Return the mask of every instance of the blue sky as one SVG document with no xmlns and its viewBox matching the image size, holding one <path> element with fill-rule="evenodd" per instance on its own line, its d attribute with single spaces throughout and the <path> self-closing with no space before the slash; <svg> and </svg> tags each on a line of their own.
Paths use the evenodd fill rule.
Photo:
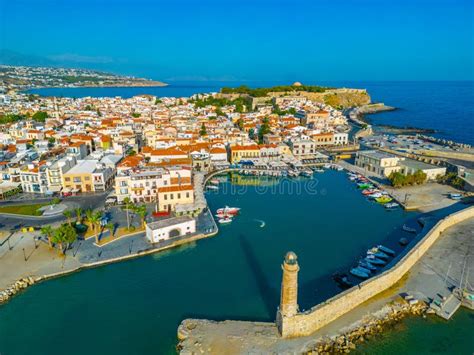
<svg viewBox="0 0 474 355">
<path fill-rule="evenodd" d="M 294 0 L 290 1 L 250 0 L 221 1 L 157 0 L 93 0 L 0 0 L 0 48 L 25 54 L 46 57 L 58 62 L 168 80 L 275 80 L 282 81 L 373 80 L 474 80 L 474 0 L 400 0 L 394 1 L 372 0 Z"/>
</svg>

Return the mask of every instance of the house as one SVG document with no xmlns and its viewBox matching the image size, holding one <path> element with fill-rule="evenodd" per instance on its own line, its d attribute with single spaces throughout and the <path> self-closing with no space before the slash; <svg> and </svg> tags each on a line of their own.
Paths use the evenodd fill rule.
<svg viewBox="0 0 474 355">
<path fill-rule="evenodd" d="M 190 204 L 194 203 L 194 193 L 192 185 L 180 185 L 176 186 L 172 186 L 162 187 L 158 189 L 158 209 L 161 211 L 174 211 L 177 204 Z"/>
<path fill-rule="evenodd" d="M 241 160 L 245 160 L 249 159 L 258 158 L 260 157 L 260 149 L 258 145 L 254 144 L 252 145 L 239 145 L 231 146 L 230 149 L 230 162 L 233 164 L 239 163 Z"/>
<path fill-rule="evenodd" d="M 196 222 L 194 218 L 187 216 L 182 216 L 178 217 L 170 218 L 146 224 L 146 238 L 152 243 L 156 243 L 191 234 L 196 232 Z"/>
<path fill-rule="evenodd" d="M 357 152 L 355 160 L 355 165 L 375 174 L 380 176 L 384 176 L 388 177 L 392 172 L 400 171 L 400 167 L 399 163 L 402 158 L 394 155 L 379 151 L 371 150 L 366 151 L 361 151 Z"/>
</svg>

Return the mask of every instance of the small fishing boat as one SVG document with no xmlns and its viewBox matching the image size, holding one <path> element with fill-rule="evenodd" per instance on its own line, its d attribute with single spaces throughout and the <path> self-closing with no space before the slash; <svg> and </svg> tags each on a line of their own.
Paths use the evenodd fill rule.
<svg viewBox="0 0 474 355">
<path fill-rule="evenodd" d="M 349 180 L 352 181 L 354 181 L 358 178 L 355 176 L 349 176 Z"/>
<path fill-rule="evenodd" d="M 376 247 L 375 247 L 371 249 L 367 252 L 367 255 L 373 255 L 378 258 L 381 259 L 388 259 L 389 257 L 390 256 L 380 250 Z"/>
<path fill-rule="evenodd" d="M 337 171 L 342 171 L 345 169 L 341 166 L 337 165 L 336 168 Z"/>
<path fill-rule="evenodd" d="M 402 238 L 399 240 L 399 244 L 403 246 L 406 246 L 409 242 L 410 241 L 406 238 Z"/>
<path fill-rule="evenodd" d="M 369 273 L 365 271 L 363 271 L 367 269 L 363 269 L 359 267 L 355 267 L 350 270 L 350 273 L 355 276 L 360 278 L 365 279 L 369 278 Z"/>
<path fill-rule="evenodd" d="M 372 272 L 376 271 L 377 269 L 374 265 L 369 262 L 365 260 L 361 260 L 359 263 L 359 266 L 363 268 L 371 271 Z"/>
<path fill-rule="evenodd" d="M 409 233 L 417 233 L 417 230 L 414 228 L 410 227 L 405 224 L 404 224 L 402 228 L 405 231 Z"/>
<path fill-rule="evenodd" d="M 219 187 L 214 185 L 208 185 L 205 187 L 209 190 L 215 190 L 213 191 L 219 190 Z"/>
<path fill-rule="evenodd" d="M 235 215 L 239 213 L 240 209 L 241 208 L 233 207 L 229 207 L 227 206 L 223 208 L 219 208 L 216 212 L 218 214 Z"/>
<path fill-rule="evenodd" d="M 364 182 L 359 182 L 361 183 L 357 183 L 358 188 L 361 189 L 369 189 L 375 187 L 372 184 Z"/>
<path fill-rule="evenodd" d="M 399 207 L 399 204 L 395 202 L 391 202 L 386 204 L 383 206 L 387 209 L 394 209 Z"/>
<path fill-rule="evenodd" d="M 327 163 L 322 166 L 326 169 L 330 169 L 331 167 L 331 165 Z"/>
<path fill-rule="evenodd" d="M 232 222 L 232 218 L 228 216 L 226 216 L 224 217 L 219 219 L 218 222 L 221 224 L 227 224 Z"/>
<path fill-rule="evenodd" d="M 374 188 L 369 188 L 371 189 L 364 189 L 362 192 L 362 194 L 367 196 L 375 193 L 379 192 L 379 190 Z"/>
<path fill-rule="evenodd" d="M 377 246 L 378 250 L 379 250 L 389 255 L 395 255 L 395 251 L 394 251 L 391 249 L 382 245 L 379 245 Z"/>
<path fill-rule="evenodd" d="M 304 169 L 301 173 L 301 175 L 307 177 L 311 177 L 313 175 L 313 171 L 309 169 L 305 170 Z"/>
<path fill-rule="evenodd" d="M 320 173 L 324 173 L 325 171 L 325 170 L 320 168 L 316 168 L 315 167 L 314 172 Z"/>
<path fill-rule="evenodd" d="M 376 192 L 367 196 L 370 197 L 368 198 L 374 199 L 382 197 L 384 195 L 380 192 Z"/>
<path fill-rule="evenodd" d="M 344 273 L 335 273 L 332 277 L 333 279 L 341 288 L 346 289 L 351 287 L 355 284 L 353 282 L 348 279 L 348 275 Z"/>
<path fill-rule="evenodd" d="M 221 182 L 217 179 L 213 179 L 209 181 L 211 182 L 209 183 L 216 185 L 217 185 Z"/>
<path fill-rule="evenodd" d="M 299 176 L 299 172 L 295 170 L 289 170 L 288 173 L 289 176 L 292 177 L 297 177 Z"/>
<path fill-rule="evenodd" d="M 375 198 L 375 201 L 381 204 L 385 204 L 391 202 L 392 200 L 392 198 L 388 196 L 384 195 L 386 196 L 380 196 L 382 197 Z"/>
<path fill-rule="evenodd" d="M 371 255 L 367 255 L 367 256 L 364 260 L 368 261 L 369 262 L 373 265 L 382 266 L 386 264 L 386 261 L 383 260 L 375 257 L 376 256 Z"/>
</svg>

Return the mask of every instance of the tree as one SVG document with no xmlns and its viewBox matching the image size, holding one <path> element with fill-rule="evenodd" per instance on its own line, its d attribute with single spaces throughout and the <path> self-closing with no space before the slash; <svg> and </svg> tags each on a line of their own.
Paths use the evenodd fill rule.
<svg viewBox="0 0 474 355">
<path fill-rule="evenodd" d="M 199 131 L 200 136 L 204 136 L 207 135 L 207 131 L 204 123 L 203 122 L 201 126 L 200 133 Z"/>
<path fill-rule="evenodd" d="M 107 223 L 105 226 L 106 229 L 109 230 L 109 231 L 111 238 L 115 238 L 114 237 L 115 226 L 114 223 Z"/>
<path fill-rule="evenodd" d="M 70 210 L 65 210 L 63 213 L 63 214 L 67 219 L 68 222 L 66 223 L 70 224 L 71 223 L 72 211 Z"/>
<path fill-rule="evenodd" d="M 249 131 L 249 137 L 252 141 L 255 137 L 255 131 L 252 127 Z"/>
<path fill-rule="evenodd" d="M 51 225 L 46 225 L 42 227 L 41 228 L 41 233 L 47 237 L 49 246 L 52 247 L 52 239 L 54 232 L 54 230 Z"/>
<path fill-rule="evenodd" d="M 259 144 L 262 144 L 264 135 L 270 132 L 270 129 L 269 122 L 268 118 L 264 118 L 260 127 L 258 131 L 258 138 Z"/>
<path fill-rule="evenodd" d="M 131 114 L 133 116 L 131 117 L 138 118 L 142 115 L 140 113 L 134 112 Z"/>
<path fill-rule="evenodd" d="M 94 214 L 93 210 L 89 208 L 85 211 L 86 221 L 89 227 L 92 229 L 93 222 L 92 221 Z"/>
<path fill-rule="evenodd" d="M 63 224 L 53 232 L 52 240 L 54 243 L 59 245 L 61 253 L 64 255 L 66 251 L 69 247 L 77 238 L 77 233 L 75 229 L 69 224 Z"/>
<path fill-rule="evenodd" d="M 244 128 L 244 120 L 241 118 L 239 118 L 236 123 L 236 126 L 242 131 Z"/>
<path fill-rule="evenodd" d="M 48 116 L 47 112 L 41 111 L 37 111 L 32 117 L 33 120 L 39 122 L 45 122 L 46 118 L 48 118 Z"/>
<path fill-rule="evenodd" d="M 83 209 L 79 207 L 78 206 L 75 210 L 76 218 L 76 222 L 77 224 L 81 224 L 82 223 L 82 219 Z"/>
<path fill-rule="evenodd" d="M 103 214 L 101 211 L 97 211 L 92 217 L 93 229 L 95 233 L 95 239 L 97 244 L 99 241 L 99 234 L 98 232 L 100 228 L 100 224 L 103 216 Z M 96 230 L 97 227 L 97 232 Z"/>
<path fill-rule="evenodd" d="M 148 213 L 147 210 L 146 205 L 140 205 L 135 208 L 135 212 L 140 216 L 141 220 L 142 229 L 145 225 L 146 217 Z"/>
<path fill-rule="evenodd" d="M 123 199 L 124 206 L 125 204 L 124 208 L 126 212 L 127 222 L 127 229 L 130 229 L 130 223 L 129 210 L 132 206 L 133 205 L 129 197 L 127 197 Z"/>
</svg>

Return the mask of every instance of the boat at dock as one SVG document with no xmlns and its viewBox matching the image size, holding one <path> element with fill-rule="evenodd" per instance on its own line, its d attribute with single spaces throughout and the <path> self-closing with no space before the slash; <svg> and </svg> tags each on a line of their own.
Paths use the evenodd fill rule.
<svg viewBox="0 0 474 355">
<path fill-rule="evenodd" d="M 377 269 L 374 265 L 370 263 L 370 262 L 363 259 L 359 262 L 359 266 L 363 268 L 372 271 L 370 272 L 375 272 Z"/>
<path fill-rule="evenodd" d="M 387 209 L 394 209 L 399 207 L 399 204 L 395 202 L 391 202 L 386 204 L 383 206 Z"/>
<path fill-rule="evenodd" d="M 392 198 L 386 195 L 382 196 L 377 198 L 375 198 L 375 201 L 381 204 L 385 204 L 391 202 L 392 200 Z"/>
<path fill-rule="evenodd" d="M 209 190 L 215 190 L 213 191 L 219 190 L 219 187 L 215 185 L 208 185 L 205 187 Z"/>
<path fill-rule="evenodd" d="M 417 233 L 417 230 L 414 228 L 410 227 L 405 224 L 402 227 L 403 230 L 409 233 Z"/>
<path fill-rule="evenodd" d="M 303 170 L 301 173 L 302 176 L 309 177 L 313 176 L 313 171 L 310 169 L 305 169 L 307 170 Z"/>
<path fill-rule="evenodd" d="M 380 192 L 376 192 L 367 196 L 370 197 L 368 198 L 374 199 L 382 197 L 384 195 Z"/>
<path fill-rule="evenodd" d="M 365 182 L 359 182 L 361 183 L 357 183 L 358 188 L 361 189 L 370 189 L 374 187 L 371 183 Z"/>
<path fill-rule="evenodd" d="M 391 249 L 382 245 L 379 245 L 377 246 L 378 250 L 379 250 L 389 255 L 395 255 L 395 251 L 394 251 Z"/>
<path fill-rule="evenodd" d="M 375 247 L 371 249 L 367 252 L 367 255 L 372 255 L 380 259 L 388 259 L 389 257 L 390 256 L 380 250 L 376 247 Z"/>
<path fill-rule="evenodd" d="M 355 267 L 350 270 L 350 273 L 355 276 L 360 278 L 365 279 L 369 278 L 370 275 L 371 274 L 365 271 L 363 271 L 367 269 L 363 269 L 359 267 Z"/>
<path fill-rule="evenodd" d="M 403 237 L 403 238 L 400 239 L 399 242 L 400 245 L 405 246 L 409 244 L 409 240 L 408 239 Z"/>
<path fill-rule="evenodd" d="M 210 183 L 216 185 L 217 185 L 221 182 L 220 181 L 216 179 L 212 179 L 211 181 L 210 179 Z"/>
<path fill-rule="evenodd" d="M 369 262 L 373 265 L 382 266 L 386 264 L 386 261 L 378 258 L 373 255 L 367 255 L 365 259 L 363 259 Z"/>
<path fill-rule="evenodd" d="M 350 281 L 347 274 L 343 273 L 335 273 L 332 277 L 333 279 L 341 288 L 346 289 L 351 287 L 355 285 L 354 284 L 351 280 Z"/>
<path fill-rule="evenodd" d="M 463 196 L 459 193 L 450 193 L 449 196 L 450 199 L 455 200 L 460 200 L 462 197 Z"/>
<path fill-rule="evenodd" d="M 376 192 L 381 192 L 378 189 L 374 188 L 370 188 L 368 189 L 364 189 L 362 192 L 362 194 L 367 196 L 373 194 L 378 193 Z"/>
<path fill-rule="evenodd" d="M 320 173 L 324 173 L 325 171 L 325 170 L 320 168 L 316 168 L 315 167 L 314 172 Z"/>
</svg>

